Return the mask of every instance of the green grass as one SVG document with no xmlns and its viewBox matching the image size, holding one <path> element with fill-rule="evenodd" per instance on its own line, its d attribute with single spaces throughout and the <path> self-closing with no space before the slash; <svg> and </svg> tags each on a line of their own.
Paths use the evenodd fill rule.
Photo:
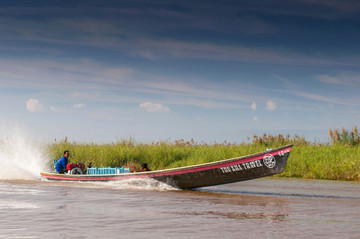
<svg viewBox="0 0 360 239">
<path fill-rule="evenodd" d="M 335 144 L 336 145 L 319 145 L 297 146 L 293 147 L 285 171 L 279 176 L 288 177 L 293 177 L 313 179 L 347 180 L 356 181 L 360 181 L 360 146 L 355 146 Z"/>
<path fill-rule="evenodd" d="M 77 143 L 61 142 L 52 144 L 48 146 L 49 154 L 51 159 L 59 159 L 63 154 L 64 150 L 70 150 L 70 162 L 81 162 L 87 164 L 92 162 L 93 166 L 102 167 L 108 166 L 113 167 L 119 167 L 124 166 L 138 171 L 142 162 L 148 163 L 149 167 L 153 170 L 185 166 L 221 160 L 236 157 L 243 156 L 264 151 L 268 148 L 274 148 L 290 144 L 294 144 L 285 171 L 278 177 L 288 177 L 312 179 L 321 179 L 344 180 L 360 181 L 360 145 L 332 143 L 322 144 L 309 143 L 304 138 L 296 136 L 292 138 L 288 136 L 284 137 L 282 135 L 274 136 L 264 135 L 260 137 L 255 136 L 251 143 L 245 144 L 232 144 L 225 142 L 221 144 L 199 144 L 193 141 L 188 141 L 180 140 L 173 142 L 158 142 L 149 144 L 137 143 L 132 139 L 123 140 L 110 144 Z"/>
<path fill-rule="evenodd" d="M 91 162 L 93 166 L 102 167 L 108 166 L 115 167 L 130 165 L 138 169 L 142 162 L 146 162 L 153 169 L 163 169 L 190 165 L 215 161 L 249 154 L 263 151 L 264 147 L 252 145 L 222 145 L 218 144 L 214 145 L 178 145 L 167 142 L 162 142 L 150 144 L 138 144 L 131 141 L 122 141 L 117 143 L 107 144 L 70 143 L 64 142 L 49 145 L 49 154 L 53 160 L 62 157 L 64 150 L 69 150 L 71 155 L 69 160 L 74 163 L 81 162 L 87 164 Z"/>
</svg>

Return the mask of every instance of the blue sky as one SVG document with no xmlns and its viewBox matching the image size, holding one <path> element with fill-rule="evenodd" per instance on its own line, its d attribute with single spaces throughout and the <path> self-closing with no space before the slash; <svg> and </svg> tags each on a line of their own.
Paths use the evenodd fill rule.
<svg viewBox="0 0 360 239">
<path fill-rule="evenodd" d="M 344 127 L 348 129 L 359 125 L 360 113 L 360 2 L 354 1 L 326 0 L 251 1 L 89 1 L 0 1 L 0 122 L 4 125 L 10 123 L 25 125 L 47 140 L 62 139 L 66 136 L 73 141 L 110 142 L 131 136 L 138 141 L 174 140 L 181 138 L 209 142 L 241 142 L 255 134 L 269 133 L 273 134 L 286 133 L 302 135 L 309 139 L 327 139 L 327 129 Z"/>
</svg>

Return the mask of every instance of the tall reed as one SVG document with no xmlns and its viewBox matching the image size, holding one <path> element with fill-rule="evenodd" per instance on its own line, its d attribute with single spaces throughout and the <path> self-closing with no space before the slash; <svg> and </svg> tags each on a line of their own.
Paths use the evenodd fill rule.
<svg viewBox="0 0 360 239">
<path fill-rule="evenodd" d="M 65 150 L 71 150 L 70 162 L 82 162 L 86 164 L 92 162 L 93 166 L 102 167 L 118 167 L 122 166 L 129 167 L 135 171 L 139 170 L 141 163 L 147 163 L 152 170 L 185 166 L 209 162 L 247 155 L 259 152 L 264 151 L 268 148 L 274 148 L 290 144 L 294 144 L 285 171 L 279 176 L 284 177 L 295 177 L 317 179 L 354 180 L 360 181 L 360 153 L 359 134 L 355 126 L 351 132 L 344 129 L 340 130 L 329 130 L 329 135 L 332 141 L 325 143 L 312 143 L 308 141 L 303 137 L 295 135 L 291 137 L 290 135 L 275 135 L 264 134 L 260 136 L 254 135 L 249 143 L 243 143 L 237 144 L 226 142 L 209 144 L 201 142 L 197 142 L 192 139 L 189 140 L 179 139 L 173 142 L 165 141 L 146 143 L 140 143 L 131 138 L 119 140 L 110 144 L 80 143 L 71 142 L 65 140 L 48 145 L 49 154 L 53 160 L 60 158 Z"/>
<path fill-rule="evenodd" d="M 339 144 L 360 145 L 360 135 L 356 126 L 354 126 L 352 130 L 347 130 L 343 127 L 342 127 L 339 132 L 339 129 L 329 129 L 328 134 L 333 143 L 338 144 Z"/>
</svg>

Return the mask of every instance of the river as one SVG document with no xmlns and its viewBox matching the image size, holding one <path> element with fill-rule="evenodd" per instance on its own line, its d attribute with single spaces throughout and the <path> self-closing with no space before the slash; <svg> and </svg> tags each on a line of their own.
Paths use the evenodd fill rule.
<svg viewBox="0 0 360 239">
<path fill-rule="evenodd" d="M 0 238 L 197 238 L 360 238 L 360 183 L 314 180 L 280 179 L 263 178 L 255 180 L 188 191 L 177 190 L 166 185 L 149 180 L 105 183 L 56 182 L 39 180 L 0 180 Z"/>
</svg>

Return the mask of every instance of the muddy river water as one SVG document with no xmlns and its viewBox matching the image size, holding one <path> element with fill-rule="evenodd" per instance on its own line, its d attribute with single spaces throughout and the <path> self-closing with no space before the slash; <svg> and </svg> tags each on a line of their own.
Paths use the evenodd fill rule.
<svg viewBox="0 0 360 239">
<path fill-rule="evenodd" d="M 168 186 L 150 180 L 106 183 L 76 183 L 33 180 L 0 181 L 0 238 L 360 238 L 360 183 L 315 180 L 275 179 L 261 179 L 188 191 L 177 190 Z"/>
</svg>

